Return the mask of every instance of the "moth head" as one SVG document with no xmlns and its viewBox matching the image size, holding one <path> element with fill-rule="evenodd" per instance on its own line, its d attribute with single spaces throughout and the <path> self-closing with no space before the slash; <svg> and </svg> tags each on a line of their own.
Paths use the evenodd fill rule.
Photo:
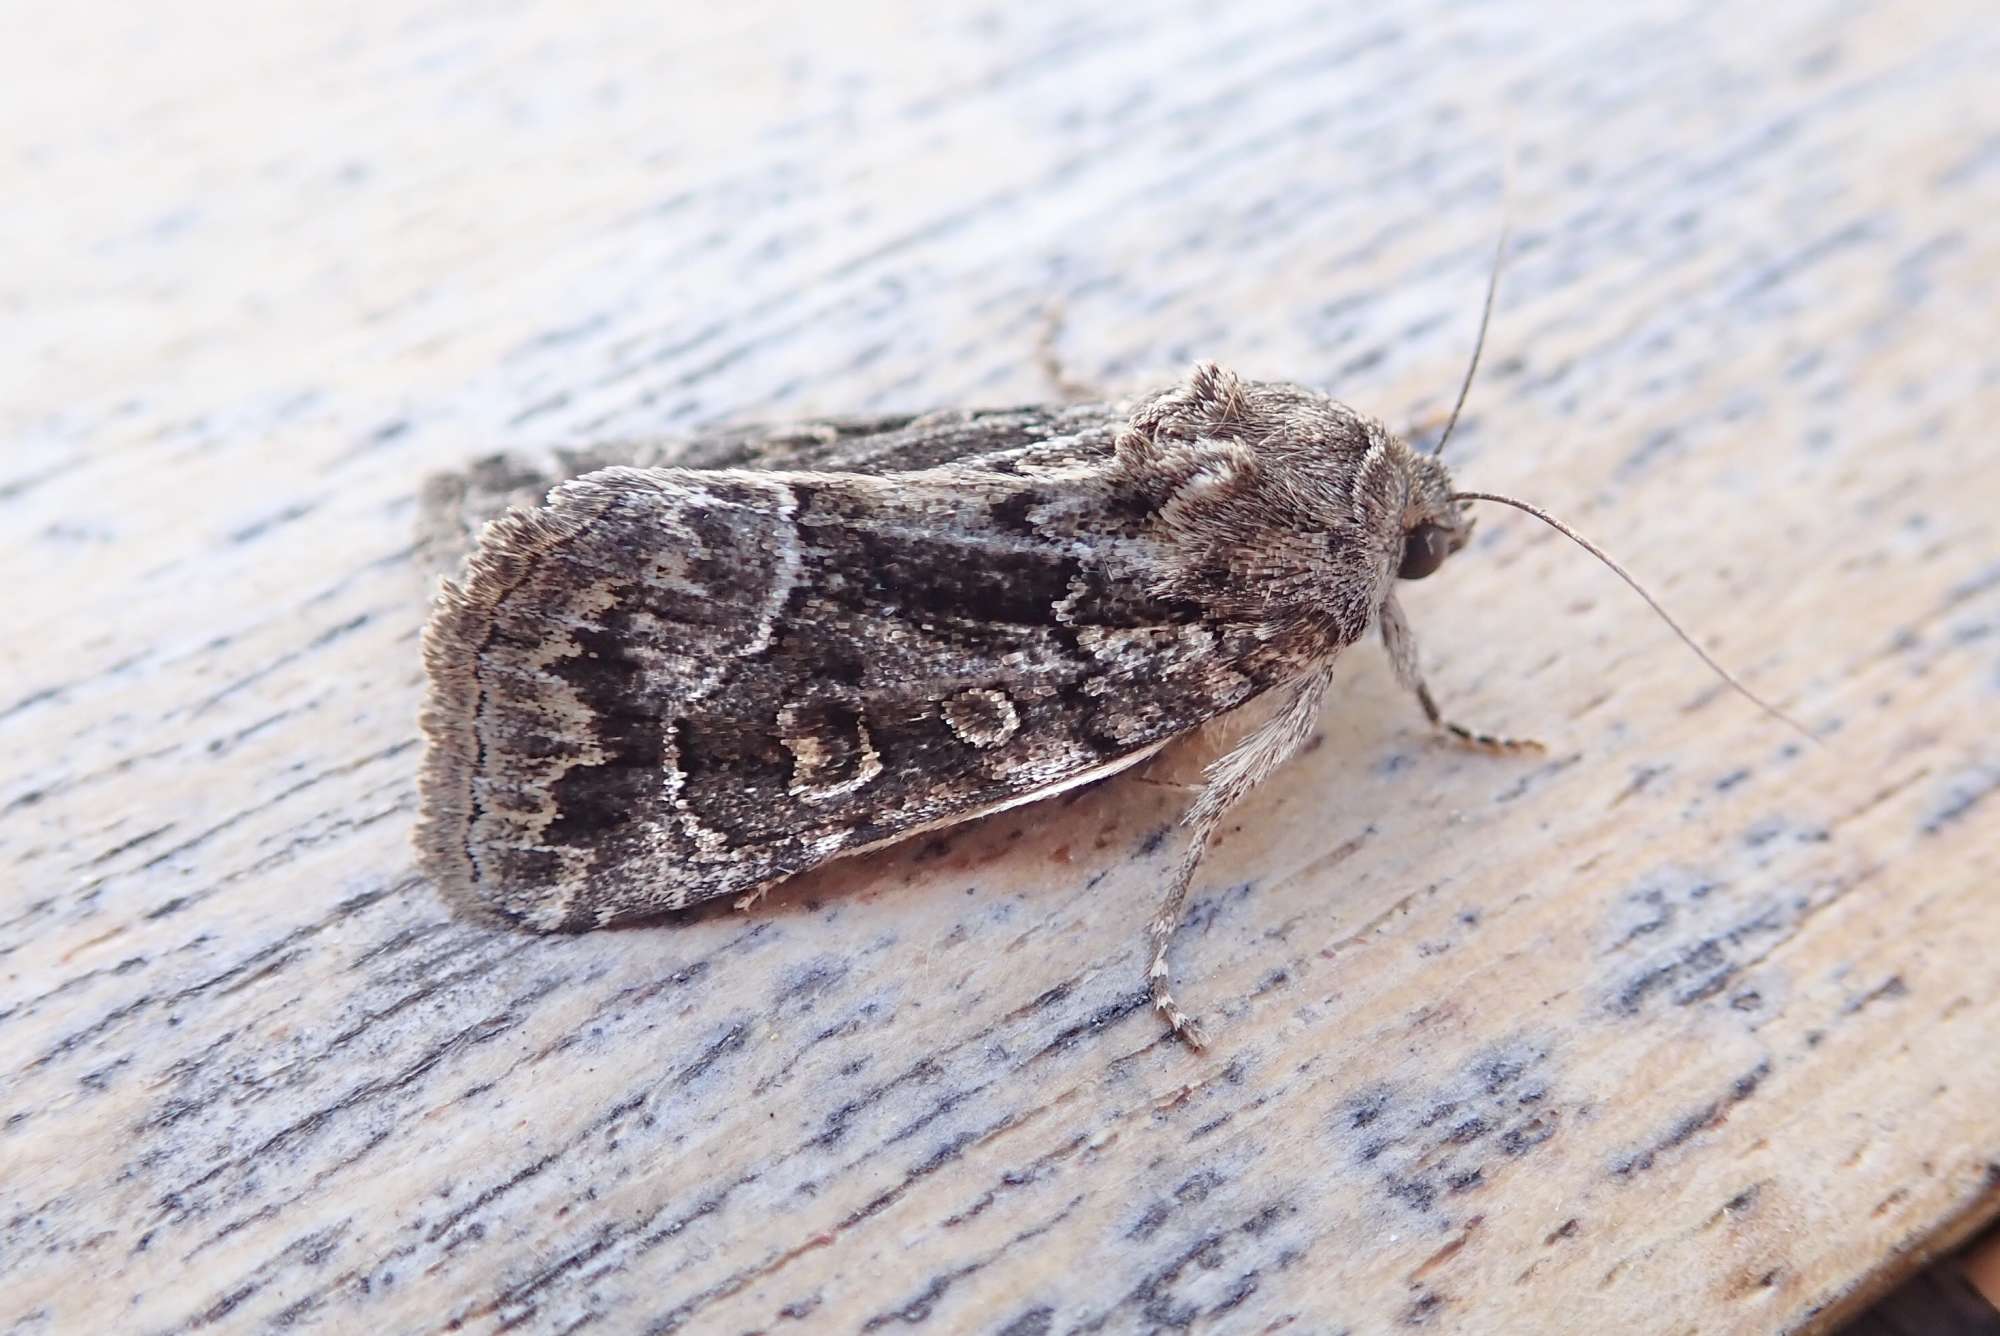
<svg viewBox="0 0 2000 1336">
<path fill-rule="evenodd" d="M 1409 463 L 1410 486 L 1401 521 L 1402 547 L 1396 576 L 1405 580 L 1422 579 L 1437 570 L 1447 557 L 1464 547 L 1470 539 L 1473 523 L 1467 503 L 1453 497 L 1450 475 L 1434 455 L 1411 454 Z"/>
</svg>

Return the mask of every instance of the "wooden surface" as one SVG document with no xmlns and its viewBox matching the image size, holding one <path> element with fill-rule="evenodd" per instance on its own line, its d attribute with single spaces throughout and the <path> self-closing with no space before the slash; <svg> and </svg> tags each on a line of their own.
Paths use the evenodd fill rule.
<svg viewBox="0 0 2000 1336">
<path fill-rule="evenodd" d="M 950 13 L 889 1 L 659 19 L 617 6 L 80 6 L 29 0 L 5 44 L 0 610 L 0 1321 L 21 1332 L 216 1329 L 639 1331 L 1823 1330 L 1994 1212 L 2000 1189 L 2000 740 L 2000 109 L 1991 90 L 2000 32 L 1981 3 L 1608 7 L 1014 6 Z M 1246 808 L 1206 865 L 1175 965 L 1216 1042 L 1199 1058 L 1165 1041 L 1141 1002 L 1142 930 L 1186 794 L 1137 776 L 799 880 L 750 913 L 550 941 L 454 923 L 410 866 L 419 632 L 430 582 L 411 540 L 422 477 L 487 452 L 666 434 L 711 420 L 1046 398 L 1032 346 L 1052 300 L 1072 372 L 1117 388 L 1159 382 L 1194 356 L 1323 385 L 1397 423 L 1437 419 L 1468 353 L 1511 144 L 1513 247 L 1484 375 L 1454 454 L 1460 480 L 1543 502 L 1627 560 L 1718 653 L 1825 740 L 1808 747 L 1724 692 L 1607 573 L 1525 517 L 1494 510 L 1474 547 L 1406 597 L 1439 695 L 1468 723 L 1543 736 L 1544 761 L 1475 757 L 1432 741 L 1372 644 L 1350 654 L 1320 741 Z"/>
</svg>

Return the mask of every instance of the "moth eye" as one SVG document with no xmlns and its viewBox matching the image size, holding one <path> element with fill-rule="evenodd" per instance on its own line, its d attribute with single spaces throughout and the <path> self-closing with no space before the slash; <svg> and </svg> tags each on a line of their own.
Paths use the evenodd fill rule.
<svg viewBox="0 0 2000 1336">
<path fill-rule="evenodd" d="M 1398 575 L 1400 579 L 1413 580 L 1424 578 L 1439 568 L 1448 553 L 1449 543 L 1444 531 L 1436 524 L 1424 522 L 1406 534 Z"/>
</svg>

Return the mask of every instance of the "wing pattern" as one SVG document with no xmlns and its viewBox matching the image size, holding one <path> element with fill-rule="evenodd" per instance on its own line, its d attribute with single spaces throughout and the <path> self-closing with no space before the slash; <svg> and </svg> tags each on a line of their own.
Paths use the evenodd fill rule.
<svg viewBox="0 0 2000 1336">
<path fill-rule="evenodd" d="M 562 486 L 543 509 L 508 514 L 485 531 L 462 586 L 448 586 L 425 640 L 432 681 L 420 846 L 428 869 L 454 898 L 542 929 L 584 928 L 752 890 L 822 861 L 1107 774 L 1281 680 L 1281 664 L 1262 665 L 1257 627 L 1213 622 L 1194 601 L 1154 593 L 1161 559 L 1147 503 L 1106 481 L 1104 467 L 1055 452 L 1037 465 L 1035 443 L 992 459 L 994 464 L 887 474 L 610 468 Z M 588 913 L 573 904 L 587 884 Z"/>
</svg>

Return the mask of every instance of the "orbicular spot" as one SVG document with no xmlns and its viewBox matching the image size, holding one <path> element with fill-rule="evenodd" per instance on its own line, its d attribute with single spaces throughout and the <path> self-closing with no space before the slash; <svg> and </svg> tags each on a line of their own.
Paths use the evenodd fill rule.
<svg viewBox="0 0 2000 1336">
<path fill-rule="evenodd" d="M 807 803 L 826 802 L 861 789 L 882 773 L 883 766 L 858 709 L 840 701 L 793 702 L 781 708 L 778 718 L 780 737 L 793 758 L 793 771 L 787 791 Z"/>
<path fill-rule="evenodd" d="M 956 694 L 941 705 L 941 713 L 955 734 L 965 742 L 982 749 L 996 747 L 1010 739 L 1019 728 L 1019 718 L 1013 702 L 1005 692 L 996 689 L 975 688 Z"/>
</svg>

